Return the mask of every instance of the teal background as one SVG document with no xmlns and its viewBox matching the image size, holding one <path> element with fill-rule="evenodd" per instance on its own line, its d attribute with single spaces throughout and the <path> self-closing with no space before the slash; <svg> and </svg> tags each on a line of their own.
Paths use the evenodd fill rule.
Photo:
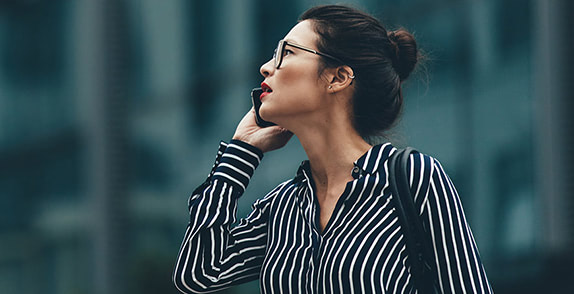
<svg viewBox="0 0 574 294">
<path fill-rule="evenodd" d="M 211 167 L 220 140 L 229 140 L 242 116 L 250 108 L 249 91 L 262 81 L 258 67 L 270 58 L 277 41 L 283 37 L 307 8 L 332 1 L 277 1 L 91 0 L 63 1 L 4 0 L 0 2 L 0 293 L 90 294 L 141 293 L 178 293 L 171 283 L 171 272 L 187 222 L 187 197 L 204 179 Z M 414 0 L 392 1 L 357 0 L 347 2 L 379 17 L 389 28 L 404 27 L 413 32 L 427 59 L 405 85 L 406 105 L 403 118 L 386 138 L 398 146 L 412 146 L 439 159 L 457 187 L 495 293 L 572 293 L 574 244 L 573 155 L 573 94 L 574 4 L 568 0 Z M 307 157 L 295 137 L 284 149 L 266 154 L 239 206 L 239 216 L 247 216 L 252 202 L 281 182 L 294 176 L 299 163 Z M 258 293 L 257 281 L 223 291 L 227 293 Z"/>
</svg>

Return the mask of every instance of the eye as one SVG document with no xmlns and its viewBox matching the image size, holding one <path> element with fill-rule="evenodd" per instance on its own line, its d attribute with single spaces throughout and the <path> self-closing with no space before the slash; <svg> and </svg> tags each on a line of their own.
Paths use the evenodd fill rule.
<svg viewBox="0 0 574 294">
<path fill-rule="evenodd" d="M 294 53 L 292 50 L 286 49 L 284 51 L 284 56 L 286 56 Z"/>
</svg>

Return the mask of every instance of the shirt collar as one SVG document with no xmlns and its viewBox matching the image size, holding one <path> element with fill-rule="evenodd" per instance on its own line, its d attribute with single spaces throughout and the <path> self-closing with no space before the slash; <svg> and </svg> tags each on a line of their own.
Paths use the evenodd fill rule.
<svg viewBox="0 0 574 294">
<path fill-rule="evenodd" d="M 357 179 L 367 174 L 373 174 L 383 167 L 383 163 L 387 160 L 390 155 L 396 148 L 389 143 L 384 143 L 372 147 L 358 159 L 354 163 L 354 167 L 351 172 L 353 178 Z M 305 173 L 310 174 L 310 165 L 309 160 L 304 160 L 299 167 L 294 181 L 298 183 L 302 182 L 305 178 Z"/>
<path fill-rule="evenodd" d="M 384 143 L 372 147 L 364 154 L 358 159 L 354 163 L 354 167 L 352 171 L 352 176 L 355 178 L 360 178 L 366 174 L 370 174 L 372 175 L 378 171 L 383 168 L 383 164 L 388 158 L 395 148 L 389 143 Z"/>
<path fill-rule="evenodd" d="M 309 160 L 306 160 L 302 161 L 297 171 L 297 174 L 293 181 L 296 183 L 302 183 L 305 178 L 305 172 L 307 172 L 307 174 L 310 174 L 310 165 Z"/>
</svg>

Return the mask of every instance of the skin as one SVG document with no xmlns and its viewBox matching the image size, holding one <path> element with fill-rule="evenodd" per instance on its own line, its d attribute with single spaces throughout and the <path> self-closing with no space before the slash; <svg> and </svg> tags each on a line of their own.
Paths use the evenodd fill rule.
<svg viewBox="0 0 574 294">
<path fill-rule="evenodd" d="M 255 114 L 253 108 L 246 114 L 237 127 L 234 138 L 250 144 L 266 152 L 284 147 L 294 133 L 298 137 L 309 159 L 320 210 L 320 229 L 324 230 L 333 212 L 335 206 L 347 183 L 353 180 L 351 173 L 354 162 L 372 147 L 357 132 L 352 125 L 352 113 L 351 100 L 355 88 L 352 82 L 353 70 L 347 66 L 340 66 L 336 68 L 328 68 L 319 73 L 320 56 L 287 45 L 288 50 L 279 69 L 275 69 L 273 59 L 261 66 L 260 71 L 268 85 L 272 88 L 272 92 L 263 98 L 260 113 L 263 119 L 275 122 L 278 126 L 263 128 L 258 127 L 255 122 Z M 319 36 L 313 31 L 311 20 L 305 20 L 293 27 L 284 39 L 316 50 Z"/>
</svg>

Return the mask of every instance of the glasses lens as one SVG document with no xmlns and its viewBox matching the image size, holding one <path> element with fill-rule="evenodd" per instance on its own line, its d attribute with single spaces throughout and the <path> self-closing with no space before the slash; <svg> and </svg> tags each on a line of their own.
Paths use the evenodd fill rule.
<svg viewBox="0 0 574 294">
<path fill-rule="evenodd" d="M 284 45 L 283 47 L 284 41 L 282 40 L 281 39 L 278 43 L 276 50 L 275 48 L 274 57 L 275 67 L 278 69 L 280 67 L 282 60 L 283 55 L 283 51 Z"/>
</svg>

